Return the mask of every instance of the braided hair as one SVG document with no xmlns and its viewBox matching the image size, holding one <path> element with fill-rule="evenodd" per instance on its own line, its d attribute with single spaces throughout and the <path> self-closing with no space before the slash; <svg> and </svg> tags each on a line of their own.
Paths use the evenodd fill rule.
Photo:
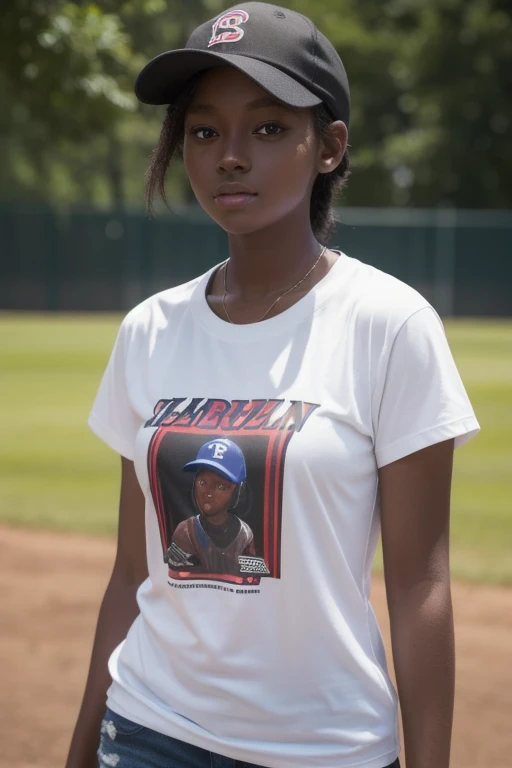
<svg viewBox="0 0 512 768">
<path fill-rule="evenodd" d="M 185 116 L 201 73 L 190 79 L 172 104 L 168 106 L 158 142 L 151 155 L 149 168 L 146 173 L 145 200 L 148 213 L 152 215 L 154 198 L 157 193 L 167 205 L 165 186 L 166 175 L 173 159 L 182 156 L 183 146 Z M 346 184 L 349 174 L 349 160 L 348 151 L 345 151 L 342 161 L 334 171 L 326 174 L 318 174 L 313 186 L 310 207 L 310 219 L 313 232 L 318 241 L 323 245 L 327 245 L 336 230 L 336 223 L 333 207 L 334 200 Z M 329 137 L 329 127 L 333 119 L 326 107 L 322 103 L 313 109 L 314 127 L 319 137 L 325 138 Z"/>
</svg>

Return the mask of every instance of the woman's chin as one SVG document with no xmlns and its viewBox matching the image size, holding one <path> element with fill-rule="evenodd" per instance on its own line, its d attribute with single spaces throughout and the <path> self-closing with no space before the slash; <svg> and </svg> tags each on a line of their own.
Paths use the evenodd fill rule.
<svg viewBox="0 0 512 768">
<path fill-rule="evenodd" d="M 248 235 L 266 228 L 275 223 L 275 218 L 270 214 L 267 218 L 254 216 L 254 211 L 250 212 L 246 209 L 230 209 L 221 211 L 217 208 L 216 210 L 205 210 L 210 218 L 229 235 Z"/>
</svg>

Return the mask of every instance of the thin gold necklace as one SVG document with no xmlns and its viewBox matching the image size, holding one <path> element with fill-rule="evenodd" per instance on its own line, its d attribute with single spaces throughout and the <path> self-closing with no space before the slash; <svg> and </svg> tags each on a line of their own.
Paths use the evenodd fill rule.
<svg viewBox="0 0 512 768">
<path fill-rule="evenodd" d="M 261 317 L 254 322 L 261 322 L 282 298 L 300 286 L 315 269 L 322 257 L 326 249 L 324 245 L 316 261 L 304 276 L 296 283 L 285 291 L 275 300 Z M 224 279 L 222 305 L 225 314 L 228 320 L 232 324 L 234 324 L 228 312 L 225 302 L 227 294 L 227 273 L 229 260 L 225 263 L 224 270 Z"/>
</svg>

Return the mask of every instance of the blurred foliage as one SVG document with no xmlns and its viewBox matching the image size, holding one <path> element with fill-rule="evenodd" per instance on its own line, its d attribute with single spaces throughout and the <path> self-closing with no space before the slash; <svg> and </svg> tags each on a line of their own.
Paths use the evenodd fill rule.
<svg viewBox="0 0 512 768">
<path fill-rule="evenodd" d="M 512 7 L 511 0 L 315 0 L 290 0 L 286 5 L 311 17 L 337 47 L 346 66 L 352 87 L 351 148 L 353 171 L 345 202 L 354 205 L 445 205 L 504 208 L 512 206 L 512 152 L 509 137 L 512 121 Z M 0 16 L 0 198 L 100 205 L 141 205 L 143 175 L 151 149 L 156 143 L 164 109 L 138 105 L 133 94 L 133 81 L 149 57 L 183 44 L 195 26 L 233 3 L 220 0 L 97 0 L 93 2 L 70 2 L 66 0 L 6 0 Z M 180 171 L 171 177 L 170 199 L 181 200 L 191 195 Z"/>
</svg>

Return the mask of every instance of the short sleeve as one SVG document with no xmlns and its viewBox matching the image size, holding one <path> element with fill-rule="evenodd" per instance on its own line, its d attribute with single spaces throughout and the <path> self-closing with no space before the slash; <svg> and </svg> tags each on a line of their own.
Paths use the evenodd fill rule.
<svg viewBox="0 0 512 768">
<path fill-rule="evenodd" d="M 108 364 L 104 373 L 89 416 L 88 424 L 92 431 L 111 448 L 128 459 L 133 460 L 135 439 L 141 422 L 130 400 L 127 371 L 127 354 L 129 342 L 129 330 L 126 317 L 118 333 Z"/>
<path fill-rule="evenodd" d="M 441 320 L 432 307 L 424 307 L 413 314 L 400 329 L 394 341 L 380 388 L 382 395 L 378 407 L 375 430 L 375 449 L 377 464 L 381 467 L 412 453 L 439 442 L 454 438 L 456 447 L 462 445 L 479 432 L 479 426 L 450 350 Z"/>
</svg>

